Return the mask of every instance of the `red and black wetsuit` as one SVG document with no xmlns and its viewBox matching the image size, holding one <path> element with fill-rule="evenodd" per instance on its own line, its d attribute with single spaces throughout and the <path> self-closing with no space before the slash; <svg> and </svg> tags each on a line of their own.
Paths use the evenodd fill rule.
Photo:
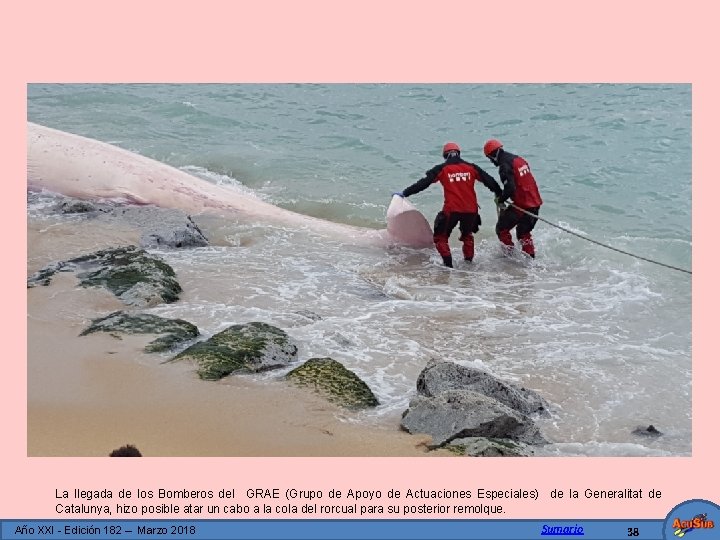
<svg viewBox="0 0 720 540">
<path fill-rule="evenodd" d="M 533 175 L 525 159 L 500 149 L 497 158 L 500 178 L 504 185 L 500 203 L 512 198 L 513 204 L 537 216 L 543 202 Z M 517 227 L 516 234 L 523 251 L 532 257 L 536 256 L 531 233 L 537 223 L 537 219 L 511 206 L 500 212 L 496 226 L 496 233 L 501 242 L 510 249 L 514 246 L 510 232 L 513 227 Z"/>
<path fill-rule="evenodd" d="M 437 216 L 434 225 L 434 243 L 446 266 L 452 267 L 452 258 L 448 242 L 450 233 L 459 222 L 464 259 L 471 261 L 474 256 L 474 240 L 473 233 L 478 231 L 481 222 L 475 189 L 475 182 L 480 181 L 498 196 L 503 192 L 495 179 L 474 163 L 466 162 L 457 155 L 452 155 L 444 162 L 427 171 L 426 176 L 403 191 L 403 196 L 409 196 L 424 190 L 435 182 L 440 182 L 444 191 L 444 206 Z"/>
</svg>

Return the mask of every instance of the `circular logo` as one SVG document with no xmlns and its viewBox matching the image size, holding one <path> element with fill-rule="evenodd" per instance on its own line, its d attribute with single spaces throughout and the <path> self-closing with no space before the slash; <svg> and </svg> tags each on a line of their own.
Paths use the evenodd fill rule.
<svg viewBox="0 0 720 540">
<path fill-rule="evenodd" d="M 685 540 L 709 540 L 718 538 L 720 534 L 720 506 L 712 502 L 701 499 L 692 499 L 681 503 L 672 509 L 665 519 L 663 526 L 663 539 L 668 540 L 677 540 L 681 538 Z"/>
</svg>

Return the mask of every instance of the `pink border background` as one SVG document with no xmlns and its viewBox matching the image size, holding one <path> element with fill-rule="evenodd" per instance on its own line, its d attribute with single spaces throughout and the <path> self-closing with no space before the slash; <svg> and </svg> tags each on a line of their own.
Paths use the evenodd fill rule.
<svg viewBox="0 0 720 540">
<path fill-rule="evenodd" d="M 596 501 L 540 498 L 539 502 L 510 501 L 511 518 L 663 518 L 677 503 L 691 498 L 720 499 L 717 481 L 717 353 L 711 335 L 718 298 L 707 273 L 716 258 L 709 243 L 716 206 L 718 168 L 714 166 L 718 120 L 717 58 L 709 50 L 717 40 L 716 18 L 698 5 L 641 1 L 579 1 L 429 2 L 400 0 L 219 2 L 141 1 L 107 2 L 88 1 L 20 2 L 3 9 L 4 28 L 0 35 L 4 71 L 1 92 L 3 177 L 9 197 L 2 218 L 4 230 L 17 234 L 5 242 L 14 255 L 2 267 L 5 305 L 3 338 L 11 344 L 4 349 L 0 396 L 2 423 L 0 454 L 0 518 L 71 518 L 55 514 L 55 489 L 149 488 L 206 489 L 264 487 L 328 489 L 415 489 L 536 488 L 545 494 L 551 489 L 660 489 L 662 499 Z M 138 460 L 113 460 L 102 458 L 26 458 L 26 315 L 25 158 L 26 84 L 32 82 L 680 82 L 693 84 L 693 155 L 694 245 L 693 268 L 693 458 L 539 458 L 521 459 L 327 458 L 146 458 Z"/>
</svg>

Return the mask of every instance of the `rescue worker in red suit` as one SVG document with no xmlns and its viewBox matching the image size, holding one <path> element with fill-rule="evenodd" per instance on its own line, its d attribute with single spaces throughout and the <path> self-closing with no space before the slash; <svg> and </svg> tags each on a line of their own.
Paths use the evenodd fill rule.
<svg viewBox="0 0 720 540">
<path fill-rule="evenodd" d="M 496 199 L 496 203 L 501 209 L 496 226 L 496 233 L 507 253 L 512 252 L 514 246 L 510 231 L 516 227 L 516 235 L 523 252 L 534 259 L 535 249 L 531 233 L 537 222 L 537 218 L 527 214 L 522 209 L 537 217 L 542 202 L 535 179 L 525 159 L 505 151 L 501 142 L 495 139 L 490 139 L 484 144 L 484 153 L 498 169 L 503 188 L 501 196 Z M 505 208 L 503 203 L 511 198 L 513 204 Z"/>
<path fill-rule="evenodd" d="M 464 260 L 471 262 L 474 256 L 474 233 L 478 231 L 481 222 L 474 182 L 479 181 L 499 197 L 503 192 L 495 179 L 477 165 L 463 160 L 460 156 L 460 148 L 455 142 L 448 142 L 443 146 L 442 153 L 445 162 L 438 165 L 427 171 L 426 176 L 407 188 L 397 195 L 407 197 L 424 190 L 437 181 L 442 185 L 444 193 L 444 204 L 442 210 L 438 213 L 434 223 L 434 234 L 433 239 L 437 250 L 441 256 L 445 266 L 453 268 L 453 261 L 448 241 L 450 233 L 459 224 Z"/>
</svg>

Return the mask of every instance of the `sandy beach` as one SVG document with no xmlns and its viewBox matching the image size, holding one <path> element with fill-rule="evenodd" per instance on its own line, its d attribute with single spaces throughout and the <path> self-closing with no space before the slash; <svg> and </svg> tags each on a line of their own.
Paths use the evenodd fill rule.
<svg viewBox="0 0 720 540">
<path fill-rule="evenodd" d="M 404 433 L 395 426 L 370 426 L 351 421 L 353 416 L 322 399 L 281 382 L 257 382 L 235 376 L 223 382 L 201 381 L 187 363 L 163 364 L 160 357 L 141 351 L 151 336 L 124 336 L 120 339 L 101 333 L 78 337 L 91 320 L 126 307 L 107 290 L 79 288 L 74 273 L 56 275 L 49 287 L 28 288 L 28 456 L 107 456 L 110 451 L 127 443 L 136 445 L 145 456 L 441 456 L 447 452 L 427 452 L 428 437 Z M 115 245 L 138 242 L 139 232 L 130 226 L 119 226 L 95 221 L 51 222 L 28 220 L 28 276 L 46 264 Z"/>
</svg>

